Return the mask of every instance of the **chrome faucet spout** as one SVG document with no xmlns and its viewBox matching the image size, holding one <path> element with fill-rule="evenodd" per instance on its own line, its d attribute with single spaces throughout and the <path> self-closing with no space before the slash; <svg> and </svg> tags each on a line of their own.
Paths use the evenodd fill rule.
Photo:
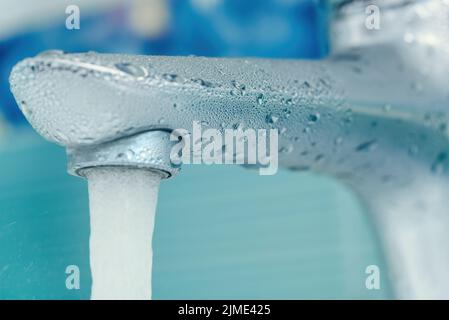
<svg viewBox="0 0 449 320">
<path fill-rule="evenodd" d="M 94 167 L 129 167 L 145 169 L 159 172 L 163 178 L 169 178 L 176 174 L 179 170 L 179 165 L 175 165 L 170 159 L 170 151 L 174 144 L 170 139 L 170 132 L 161 130 L 152 130 L 143 133 L 139 133 L 131 136 L 108 142 L 98 145 L 87 146 L 73 149 L 71 148 L 67 149 L 68 157 L 68 169 L 69 173 L 79 176 L 84 176 L 84 170 Z"/>
</svg>

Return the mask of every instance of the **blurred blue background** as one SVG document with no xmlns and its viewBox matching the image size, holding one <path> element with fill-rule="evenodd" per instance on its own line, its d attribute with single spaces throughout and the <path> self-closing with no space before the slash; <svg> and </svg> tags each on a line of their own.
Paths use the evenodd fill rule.
<svg viewBox="0 0 449 320">
<path fill-rule="evenodd" d="M 58 49 L 70 52 L 90 51 L 164 55 L 244 56 L 278 58 L 320 58 L 328 53 L 327 24 L 329 5 L 321 0 L 112 0 L 106 1 L 0 0 L 0 281 L 0 299 L 89 299 L 90 279 L 88 245 L 89 230 L 87 188 L 84 181 L 67 175 L 64 150 L 45 141 L 34 133 L 22 116 L 9 90 L 8 77 L 12 66 L 20 60 L 45 50 Z M 365 267 L 374 263 L 385 270 L 374 234 L 361 206 L 351 192 L 337 181 L 310 173 L 280 172 L 277 176 L 262 177 L 237 166 L 185 166 L 177 178 L 163 182 L 160 193 L 154 242 L 153 299 L 270 298 L 300 299 L 309 298 L 350 298 L 375 299 L 392 297 L 385 271 L 382 275 L 381 290 L 370 291 L 365 288 Z M 77 264 L 81 270 L 81 290 L 67 290 L 65 286 L 65 266 Z M 80 30 L 68 30 L 65 25 L 67 5 L 79 5 L 81 16 Z"/>
</svg>

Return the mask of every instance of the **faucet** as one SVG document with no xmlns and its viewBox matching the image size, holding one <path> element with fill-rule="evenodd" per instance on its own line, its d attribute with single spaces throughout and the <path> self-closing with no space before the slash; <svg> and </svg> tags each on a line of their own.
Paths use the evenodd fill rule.
<svg viewBox="0 0 449 320">
<path fill-rule="evenodd" d="M 180 169 L 168 159 L 171 147 L 170 132 L 180 127 L 190 131 L 195 120 L 205 127 L 221 129 L 228 127 L 279 129 L 279 164 L 282 168 L 298 171 L 308 170 L 329 175 L 350 186 L 360 198 L 376 228 L 388 266 L 387 274 L 392 284 L 396 299 L 449 298 L 449 251 L 446 247 L 449 240 L 449 191 L 448 90 L 444 81 L 449 69 L 448 42 L 449 2 L 440 0 L 412 1 L 405 0 L 387 1 L 377 0 L 369 3 L 380 19 L 378 28 L 369 28 L 366 23 L 370 15 L 367 1 L 334 1 L 332 5 L 331 40 L 332 53 L 323 60 L 277 60 L 244 58 L 175 57 L 88 53 L 68 54 L 58 51 L 50 51 L 22 61 L 15 66 L 10 77 L 11 89 L 22 111 L 35 130 L 45 138 L 66 148 L 68 156 L 68 172 L 82 177 L 84 169 L 101 166 L 124 166 L 158 171 L 166 178 L 174 176 Z"/>
</svg>

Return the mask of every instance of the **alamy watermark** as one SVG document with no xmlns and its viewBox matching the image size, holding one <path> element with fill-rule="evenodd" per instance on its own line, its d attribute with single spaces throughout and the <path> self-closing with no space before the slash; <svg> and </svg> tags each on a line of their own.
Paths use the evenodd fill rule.
<svg viewBox="0 0 449 320">
<path fill-rule="evenodd" d="M 79 290 L 80 288 L 80 270 L 78 266 L 76 265 L 68 265 L 65 270 L 65 272 L 67 276 L 65 282 L 66 288 L 69 290 Z"/>
<path fill-rule="evenodd" d="M 365 272 L 368 276 L 366 278 L 365 283 L 365 287 L 369 290 L 379 290 L 380 288 L 380 270 L 378 266 L 376 265 L 370 265 L 366 267 Z"/>
<path fill-rule="evenodd" d="M 65 12 L 68 15 L 65 22 L 65 25 L 68 30 L 79 30 L 80 28 L 80 10 L 78 6 L 76 5 L 70 5 L 66 7 Z"/>
<path fill-rule="evenodd" d="M 365 14 L 367 15 L 365 19 L 365 27 L 369 30 L 379 30 L 380 28 L 380 10 L 378 6 L 374 5 L 368 5 L 365 9 Z"/>
<path fill-rule="evenodd" d="M 170 155 L 171 162 L 176 165 L 185 164 L 229 164 L 252 165 L 258 166 L 260 175 L 274 175 L 278 169 L 278 129 L 253 129 L 249 128 L 225 129 L 220 130 L 211 128 L 203 130 L 200 121 L 194 121 L 192 125 L 192 133 L 185 129 L 179 129 L 173 130 L 170 136 L 170 141 L 178 141 L 172 148 Z"/>
</svg>

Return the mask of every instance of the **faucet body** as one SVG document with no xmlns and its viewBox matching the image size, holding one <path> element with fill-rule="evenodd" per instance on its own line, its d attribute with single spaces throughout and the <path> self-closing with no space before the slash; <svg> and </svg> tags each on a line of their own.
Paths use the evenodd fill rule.
<svg viewBox="0 0 449 320">
<path fill-rule="evenodd" d="M 415 2 L 401 1 L 395 6 L 379 4 L 382 14 L 381 30 L 368 30 L 364 24 L 365 12 L 358 2 L 340 7 L 333 24 L 334 54 L 323 60 L 221 59 L 217 58 L 108 55 L 94 53 L 72 54 L 49 52 L 23 61 L 15 67 L 10 78 L 12 90 L 20 107 L 31 124 L 44 137 L 67 148 L 69 156 L 69 171 L 80 176 L 83 168 L 106 165 L 157 168 L 172 176 L 178 168 L 172 167 L 164 154 L 170 144 L 165 144 L 160 148 L 159 167 L 144 153 L 134 151 L 149 149 L 159 140 L 157 132 L 181 128 L 191 130 L 193 121 L 200 121 L 203 126 L 222 130 L 233 127 L 265 129 L 279 128 L 279 148 L 289 152 L 279 152 L 279 165 L 290 170 L 310 170 L 331 175 L 350 186 L 360 196 L 377 228 L 389 267 L 388 273 L 398 298 L 449 298 L 449 251 L 444 247 L 449 239 L 449 194 L 448 91 L 443 82 L 449 68 L 447 58 L 447 30 L 441 26 L 448 21 L 448 6 L 444 2 L 429 0 Z M 113 159 L 101 156 L 111 154 L 111 150 L 120 150 Z"/>
</svg>

